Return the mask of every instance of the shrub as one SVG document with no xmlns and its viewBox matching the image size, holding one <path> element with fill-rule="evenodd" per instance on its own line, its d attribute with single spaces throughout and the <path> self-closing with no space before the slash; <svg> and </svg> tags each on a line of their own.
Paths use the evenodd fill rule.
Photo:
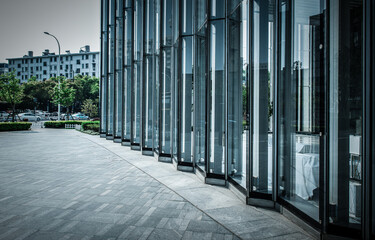
<svg viewBox="0 0 375 240">
<path fill-rule="evenodd" d="M 83 121 L 73 121 L 69 120 L 71 121 L 48 121 L 44 123 L 44 127 L 47 128 L 65 128 L 65 124 L 74 124 L 81 125 Z"/>
<path fill-rule="evenodd" d="M 3 122 L 1 123 L 0 124 L 0 131 L 14 131 L 25 130 L 29 130 L 32 124 L 33 123 L 23 122 Z"/>
<path fill-rule="evenodd" d="M 100 125 L 100 121 L 85 121 L 87 122 L 83 122 L 81 126 L 82 130 L 85 131 L 90 130 L 94 132 L 99 132 Z"/>
</svg>

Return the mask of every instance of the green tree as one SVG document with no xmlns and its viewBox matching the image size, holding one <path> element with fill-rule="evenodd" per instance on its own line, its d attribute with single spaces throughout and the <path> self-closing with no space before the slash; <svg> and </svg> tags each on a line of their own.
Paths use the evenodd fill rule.
<svg viewBox="0 0 375 240">
<path fill-rule="evenodd" d="M 82 112 L 83 112 L 89 116 L 90 118 L 97 117 L 98 115 L 98 107 L 92 99 L 86 99 L 83 104 L 82 107 Z"/>
<path fill-rule="evenodd" d="M 20 80 L 16 79 L 14 71 L 13 72 L 2 74 L 0 77 L 0 99 L 10 104 L 11 105 L 13 114 L 12 115 L 12 120 L 14 123 L 15 119 L 16 109 L 16 104 L 18 104 L 22 101 L 23 91 L 22 87 L 20 84 Z"/>
<path fill-rule="evenodd" d="M 52 100 L 53 98 L 53 103 L 57 105 L 60 104 L 65 107 L 67 108 L 67 114 L 69 117 L 69 108 L 73 105 L 75 97 L 76 97 L 76 91 L 71 85 L 68 80 L 63 79 L 65 78 L 60 78 L 60 86 L 57 84 L 53 89 Z"/>
<path fill-rule="evenodd" d="M 39 107 L 43 109 L 47 109 L 47 107 L 50 103 L 52 98 L 51 94 L 53 91 L 54 86 L 58 83 L 56 82 L 51 80 L 41 81 L 37 81 L 36 78 L 32 77 L 27 82 L 23 84 L 24 94 L 21 105 L 24 109 L 29 108 Z M 35 100 L 36 102 L 33 101 Z"/>
<path fill-rule="evenodd" d="M 99 79 L 95 77 L 76 75 L 73 84 L 75 90 L 76 88 L 75 108 L 79 110 L 82 106 L 83 102 L 87 99 L 91 99 L 95 102 L 98 102 L 99 94 Z"/>
</svg>

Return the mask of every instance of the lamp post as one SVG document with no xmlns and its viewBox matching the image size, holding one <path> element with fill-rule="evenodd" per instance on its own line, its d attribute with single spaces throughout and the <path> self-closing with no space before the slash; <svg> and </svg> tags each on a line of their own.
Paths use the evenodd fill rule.
<svg viewBox="0 0 375 240">
<path fill-rule="evenodd" d="M 59 51 L 58 62 L 58 75 L 57 73 L 58 77 L 57 77 L 58 79 L 58 87 L 60 91 L 60 44 L 57 38 L 53 35 L 47 32 L 44 32 L 44 34 L 48 35 L 54 38 L 57 42 Z M 58 121 L 60 121 L 60 103 L 58 103 Z"/>
</svg>

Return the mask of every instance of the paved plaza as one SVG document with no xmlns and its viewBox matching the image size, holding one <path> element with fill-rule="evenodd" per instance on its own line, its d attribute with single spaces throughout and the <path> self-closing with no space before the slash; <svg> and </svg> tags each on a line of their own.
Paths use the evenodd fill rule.
<svg viewBox="0 0 375 240">
<path fill-rule="evenodd" d="M 30 131 L 8 132 L 0 132 L 0 239 L 164 239 L 309 239 L 313 238 L 282 215 L 274 211 L 246 205 L 241 201 L 227 188 L 204 184 L 195 174 L 177 171 L 172 164 L 157 162 L 156 158 L 140 155 L 142 153 L 98 137 L 81 133 L 75 130 L 47 129 L 36 128 Z"/>
</svg>

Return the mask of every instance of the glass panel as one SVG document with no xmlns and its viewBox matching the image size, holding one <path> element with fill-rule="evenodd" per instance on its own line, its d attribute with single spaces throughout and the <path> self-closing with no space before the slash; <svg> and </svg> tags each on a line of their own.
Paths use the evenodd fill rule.
<svg viewBox="0 0 375 240">
<path fill-rule="evenodd" d="M 210 19 L 226 18 L 225 17 L 225 0 L 209 0 L 210 6 Z"/>
<path fill-rule="evenodd" d="M 224 174 L 225 136 L 225 96 L 226 91 L 225 86 L 225 20 L 220 20 L 218 21 L 213 21 L 210 25 L 210 74 L 209 113 L 209 173 Z"/>
<path fill-rule="evenodd" d="M 133 26 L 132 19 L 132 9 L 126 9 L 125 14 L 125 18 L 124 16 L 125 24 L 124 22 L 125 27 L 124 38 L 124 50 L 125 48 L 124 55 L 124 65 L 129 66 L 132 64 L 132 40 L 133 42 L 132 33 Z"/>
<path fill-rule="evenodd" d="M 207 0 L 196 0 L 195 5 L 196 3 L 196 9 L 197 25 L 196 29 L 200 29 L 201 27 L 204 23 L 207 18 Z"/>
<path fill-rule="evenodd" d="M 178 154 L 178 145 L 181 141 L 178 141 L 178 111 L 179 111 L 178 107 L 179 99 L 178 100 L 179 94 L 179 87 L 178 89 L 179 83 L 178 68 L 179 64 L 178 51 L 178 40 L 176 44 L 173 48 L 173 57 L 172 78 L 172 114 L 171 112 L 172 120 L 172 153 L 174 157 L 175 160 L 177 160 Z"/>
<path fill-rule="evenodd" d="M 122 131 L 122 127 L 121 129 L 122 123 L 122 82 L 123 84 L 122 74 L 123 60 L 122 62 L 123 53 L 122 55 L 123 45 L 122 41 L 123 23 L 122 18 L 118 18 L 116 21 L 116 74 L 115 95 L 116 93 L 115 100 L 115 134 L 114 132 L 115 137 L 121 137 Z"/>
<path fill-rule="evenodd" d="M 153 123 L 154 143 L 154 148 L 156 152 L 159 152 L 159 127 L 160 119 L 159 121 L 160 113 L 159 115 L 160 107 L 160 88 L 159 69 L 159 57 L 158 55 L 154 57 L 155 65 L 155 75 L 154 80 L 155 78 L 154 85 L 155 87 L 153 97 L 154 107 L 153 112 L 154 116 L 153 119 L 154 119 Z"/>
<path fill-rule="evenodd" d="M 124 1 L 125 3 L 125 7 L 128 8 L 132 7 L 132 4 L 133 0 L 126 0 Z"/>
<path fill-rule="evenodd" d="M 173 1 L 173 42 L 176 42 L 179 36 L 179 5 L 179 1 Z"/>
<path fill-rule="evenodd" d="M 131 98 L 132 100 L 131 91 L 131 84 L 132 80 L 131 75 L 131 67 L 128 67 L 124 69 L 124 107 L 123 113 L 125 114 L 124 119 L 124 124 L 123 128 L 124 133 L 123 135 L 123 139 L 126 140 L 130 141 L 131 137 L 130 132 L 131 134 L 131 111 L 132 103 Z"/>
<path fill-rule="evenodd" d="M 273 95 L 274 83 L 274 70 L 273 66 L 274 48 L 273 44 L 274 18 L 275 0 L 266 1 L 256 0 L 253 3 L 252 15 L 253 19 L 252 45 L 252 94 L 253 92 L 252 101 L 252 134 L 252 184 L 251 191 L 256 191 L 264 193 L 271 193 L 272 189 L 273 129 L 273 111 L 274 99 Z"/>
<path fill-rule="evenodd" d="M 181 30 L 182 34 L 187 34 L 185 35 L 192 34 L 193 32 L 193 1 L 189 0 L 181 0 L 181 5 L 182 10 L 181 15 L 182 13 L 181 20 Z"/>
<path fill-rule="evenodd" d="M 182 49 L 181 78 L 181 84 L 180 89 L 182 93 L 177 96 L 180 96 L 181 107 L 180 116 L 180 121 L 181 153 L 180 161 L 191 162 L 192 151 L 192 137 L 193 133 L 192 131 L 193 107 L 193 103 L 192 99 L 193 95 L 193 37 L 183 37 L 182 40 Z"/>
<path fill-rule="evenodd" d="M 161 127 L 161 131 L 160 135 L 161 135 L 160 143 L 161 153 L 166 154 L 171 154 L 171 60 L 172 62 L 171 55 L 171 48 L 165 48 L 162 53 L 162 58 L 163 64 L 161 76 Z"/>
<path fill-rule="evenodd" d="M 141 89 L 140 85 L 142 80 L 142 76 L 141 63 L 135 63 L 134 66 L 133 90 L 133 99 L 132 97 L 133 103 L 132 120 L 133 124 L 132 129 L 133 127 L 132 136 L 132 145 L 133 143 L 137 144 L 140 144 L 140 137 L 141 109 L 140 100 Z"/>
<path fill-rule="evenodd" d="M 107 129 L 107 100 L 108 95 L 107 94 L 107 69 L 108 65 L 107 62 L 108 46 L 107 35 L 105 32 L 102 36 L 102 48 L 101 46 L 102 51 L 101 58 L 101 65 L 102 69 L 101 76 L 101 94 L 100 98 L 101 102 L 101 129 L 102 133 L 106 133 Z"/>
<path fill-rule="evenodd" d="M 152 58 L 151 56 L 146 58 L 144 75 L 145 73 L 143 91 L 143 114 L 142 118 L 143 126 L 143 147 L 148 148 L 153 148 L 152 142 L 153 136 L 152 137 L 153 130 L 152 132 L 153 120 L 153 94 L 154 90 L 153 85 L 153 63 Z"/>
<path fill-rule="evenodd" d="M 228 7 L 229 11 L 232 12 L 239 4 L 242 0 L 227 0 L 229 6 Z M 244 1 L 245 4 L 247 4 L 247 1 Z"/>
<path fill-rule="evenodd" d="M 134 12 L 134 60 L 141 60 L 142 58 L 142 45 L 143 41 L 142 39 L 143 33 L 143 21 L 142 4 L 142 0 L 137 0 L 135 1 Z"/>
<path fill-rule="evenodd" d="M 247 70 L 248 72 L 248 59 L 249 61 L 248 50 L 248 14 L 247 16 L 248 5 L 244 3 L 231 15 L 229 23 L 229 33 L 228 76 L 229 76 L 228 83 L 228 175 L 243 187 L 246 188 L 246 163 L 249 152 L 249 115 L 248 108 L 249 84 Z"/>
<path fill-rule="evenodd" d="M 160 0 L 154 0 L 154 6 L 155 12 L 154 16 L 155 38 L 155 51 L 158 55 L 160 51 L 160 16 L 161 18 L 160 9 Z"/>
<path fill-rule="evenodd" d="M 146 0 L 145 13 L 145 19 L 146 17 L 145 24 L 145 40 L 144 38 L 145 44 L 145 54 L 148 54 L 153 53 L 154 49 L 154 3 L 153 5 L 154 0 Z"/>
<path fill-rule="evenodd" d="M 329 191 L 330 217 L 330 222 L 338 225 L 354 227 L 360 229 L 361 223 L 362 179 L 362 130 L 363 108 L 363 35 L 363 1 L 359 0 L 345 0 L 339 1 L 330 1 L 330 42 L 332 43 L 330 49 L 330 96 L 329 100 L 330 108 L 330 152 Z"/>
<path fill-rule="evenodd" d="M 114 116 L 113 117 L 114 110 L 115 92 L 114 94 L 115 84 L 114 73 L 115 67 L 114 63 L 116 62 L 114 60 L 115 56 L 114 52 L 115 50 L 115 34 L 114 25 L 113 25 L 108 28 L 109 36 L 109 43 L 108 60 L 109 64 L 108 73 L 108 102 L 107 115 L 108 119 L 107 124 L 107 133 L 108 135 L 112 135 L 114 134 L 113 130 L 113 126 Z M 111 17 L 110 19 L 114 18 L 115 17 Z M 112 13 L 114 12 L 113 10 Z"/>
<path fill-rule="evenodd" d="M 162 22 L 163 26 L 162 43 L 164 46 L 172 46 L 172 0 L 163 0 L 163 7 L 162 18 L 163 18 Z"/>
<path fill-rule="evenodd" d="M 202 170 L 206 170 L 206 109 L 207 73 L 207 42 L 206 31 L 207 25 L 205 25 L 197 35 L 196 38 L 197 49 L 196 50 L 196 73 L 194 91 L 194 104 L 195 126 L 195 137 L 194 141 L 195 147 L 195 162 Z"/>
<path fill-rule="evenodd" d="M 323 131 L 325 106 L 324 101 L 325 84 L 324 73 L 324 6 L 321 0 L 308 1 L 295 0 L 292 14 L 293 24 L 289 25 L 286 15 L 288 8 L 282 0 L 281 5 L 282 24 L 281 37 L 281 48 L 285 48 L 285 55 L 281 55 L 282 60 L 279 74 L 280 78 L 279 119 L 279 127 L 280 131 L 279 140 L 279 170 L 280 196 L 292 204 L 315 220 L 319 222 L 319 179 L 320 151 L 320 140 L 319 134 Z M 291 38 L 287 35 L 292 26 Z"/>
</svg>

